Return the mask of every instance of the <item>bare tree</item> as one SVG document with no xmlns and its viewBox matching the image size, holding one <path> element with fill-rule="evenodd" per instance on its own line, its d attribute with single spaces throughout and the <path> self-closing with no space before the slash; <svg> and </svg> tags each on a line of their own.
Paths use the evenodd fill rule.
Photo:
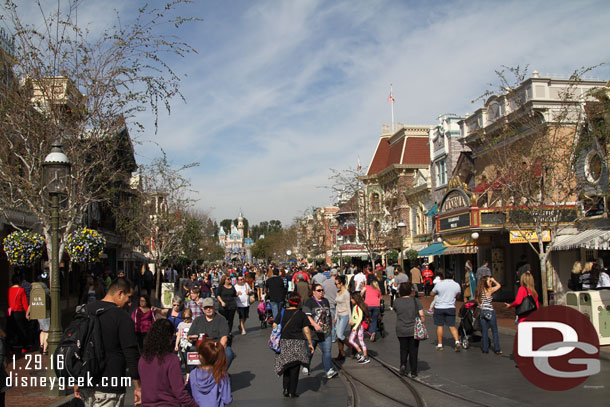
<svg viewBox="0 0 610 407">
<path fill-rule="evenodd" d="M 124 200 L 118 213 L 119 223 L 119 229 L 127 238 L 130 242 L 146 251 L 155 264 L 157 291 L 159 293 L 161 278 L 161 268 L 166 262 L 174 260 L 184 253 L 183 244 L 188 221 L 188 212 L 195 201 L 189 196 L 190 188 L 190 181 L 182 175 L 184 171 L 198 164 L 190 164 L 176 169 L 170 165 L 165 154 L 163 156 L 154 160 L 149 164 L 140 166 L 139 174 L 134 181 L 136 188 L 133 192 L 131 199 Z"/>
<path fill-rule="evenodd" d="M 117 186 L 126 184 L 134 168 L 133 149 L 126 125 L 139 112 L 150 108 L 156 118 L 160 106 L 170 109 L 170 98 L 181 97 L 178 86 L 180 79 L 165 60 L 171 55 L 184 56 L 194 50 L 185 43 L 160 33 L 160 27 L 178 27 L 190 20 L 175 16 L 175 9 L 186 2 L 170 0 L 160 9 L 145 6 L 139 9 L 133 22 L 125 24 L 117 14 L 117 23 L 100 34 L 91 33 L 76 23 L 76 14 L 81 1 L 70 1 L 66 9 L 47 12 L 42 1 L 34 2 L 40 11 L 40 25 L 30 25 L 23 22 L 22 10 L 15 1 L 3 1 L 1 23 L 13 37 L 6 50 L 0 51 L 0 59 L 7 73 L 0 87 L 0 143 L 5 147 L 0 154 L 0 211 L 6 215 L 13 210 L 30 213 L 39 219 L 50 251 L 50 216 L 41 177 L 41 164 L 55 142 L 60 141 L 72 164 L 71 185 L 61 210 L 63 228 L 60 239 L 64 241 L 67 234 L 83 221 L 83 216 L 92 204 L 106 202 L 115 197 Z M 60 257 L 65 248 L 61 242 Z"/>
</svg>

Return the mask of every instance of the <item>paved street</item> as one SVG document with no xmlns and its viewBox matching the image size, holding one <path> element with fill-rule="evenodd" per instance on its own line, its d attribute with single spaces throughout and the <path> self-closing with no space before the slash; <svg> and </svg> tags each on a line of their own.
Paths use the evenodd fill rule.
<svg viewBox="0 0 610 407">
<path fill-rule="evenodd" d="M 565 392 L 548 392 L 531 385 L 521 374 L 511 359 L 513 335 L 500 334 L 503 356 L 481 353 L 476 342 L 470 349 L 457 353 L 452 350 L 452 342 L 447 331 L 444 340 L 446 348 L 443 352 L 435 351 L 436 339 L 432 337 L 421 343 L 419 353 L 419 382 L 410 380 L 425 399 L 428 406 L 437 406 L 450 404 L 454 406 L 466 406 L 474 404 L 434 390 L 437 388 L 483 404 L 501 407 L 536 406 L 570 407 L 575 405 L 606 406 L 610 397 L 610 386 L 606 380 L 610 375 L 610 361 L 601 359 L 601 373 L 590 378 L 581 386 Z M 323 404 L 327 406 L 348 406 L 352 395 L 344 376 L 328 380 L 324 378 L 319 350 L 314 357 L 312 376 L 300 378 L 298 391 L 302 396 L 294 400 L 285 399 L 281 393 L 282 387 L 281 378 L 273 373 L 273 354 L 266 345 L 271 328 L 260 329 L 254 304 L 247 325 L 248 335 L 235 335 L 233 347 L 237 356 L 230 369 L 234 402 L 233 406 L 307 406 Z M 348 372 L 373 385 L 380 391 L 390 394 L 398 392 L 408 403 L 409 394 L 400 382 L 376 362 L 362 366 L 349 359 L 342 365 Z M 388 335 L 374 343 L 367 342 L 371 355 L 395 367 L 399 365 L 399 345 L 394 332 L 395 314 L 388 309 L 385 314 L 384 321 Z M 37 389 L 13 389 L 8 392 L 7 406 L 46 406 L 55 404 L 60 400 L 47 398 Z M 358 385 L 362 405 L 386 406 L 396 404 Z M 509 314 L 498 313 L 504 317 L 500 321 L 501 326 L 510 326 Z M 431 317 L 425 320 L 429 333 L 435 336 Z M 131 393 L 127 396 L 128 406 L 133 406 L 133 398 Z M 429 303 L 429 299 L 423 298 L 424 308 Z M 333 356 L 337 356 L 337 348 L 333 346 Z M 510 332 L 509 328 L 503 328 L 503 332 Z"/>
</svg>

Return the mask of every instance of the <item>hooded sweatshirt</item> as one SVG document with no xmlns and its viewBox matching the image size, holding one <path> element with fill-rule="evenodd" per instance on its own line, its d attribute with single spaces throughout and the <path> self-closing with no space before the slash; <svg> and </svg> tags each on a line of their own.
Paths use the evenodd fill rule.
<svg viewBox="0 0 610 407">
<path fill-rule="evenodd" d="M 222 407 L 232 402 L 231 390 L 228 376 L 224 377 L 219 384 L 216 383 L 211 370 L 205 370 L 200 368 L 196 368 L 191 373 L 189 377 L 189 384 L 191 388 L 191 392 L 193 397 L 200 407 L 204 406 L 207 407 Z"/>
</svg>

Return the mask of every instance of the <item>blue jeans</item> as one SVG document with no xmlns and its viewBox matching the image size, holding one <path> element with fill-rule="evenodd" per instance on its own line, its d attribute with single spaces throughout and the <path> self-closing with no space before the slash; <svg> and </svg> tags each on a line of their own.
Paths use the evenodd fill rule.
<svg viewBox="0 0 610 407">
<path fill-rule="evenodd" d="M 332 347 L 332 340 L 330 335 L 322 341 L 317 339 L 317 333 L 312 332 L 312 343 L 315 351 L 316 346 L 319 344 L 321 348 L 322 352 L 322 360 L 325 372 L 327 372 L 331 369 L 332 365 L 331 351 Z M 309 354 L 309 361 L 311 365 L 312 354 Z"/>
<path fill-rule="evenodd" d="M 334 331 L 336 337 L 342 341 L 346 338 L 345 333 L 346 328 L 348 324 L 350 316 L 348 315 L 344 315 L 342 316 L 338 316 L 337 318 L 337 322 L 334 327 L 333 331 Z"/>
<path fill-rule="evenodd" d="M 235 355 L 230 346 L 227 346 L 225 349 L 225 353 L 227 360 L 227 371 L 235 357 Z"/>
<path fill-rule="evenodd" d="M 277 319 L 280 315 L 281 311 L 283 307 L 283 302 L 270 302 L 271 307 L 272 309 L 272 313 L 274 321 L 280 322 L 282 321 L 277 321 Z"/>
<path fill-rule="evenodd" d="M 370 325 L 368 331 L 371 335 L 376 333 L 377 329 L 379 313 L 380 313 L 380 307 L 369 307 L 369 311 L 371 320 Z"/>
<path fill-rule="evenodd" d="M 482 338 L 481 347 L 483 352 L 488 352 L 489 348 L 488 329 L 491 328 L 494 342 L 494 351 L 498 353 L 501 349 L 500 346 L 496 315 L 495 311 L 491 313 L 492 317 L 489 321 L 485 319 L 481 316 L 480 321 L 482 333 Z"/>
</svg>

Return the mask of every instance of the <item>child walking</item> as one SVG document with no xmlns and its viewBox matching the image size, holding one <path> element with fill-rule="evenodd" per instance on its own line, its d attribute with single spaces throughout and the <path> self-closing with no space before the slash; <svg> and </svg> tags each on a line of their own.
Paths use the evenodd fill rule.
<svg viewBox="0 0 610 407">
<path fill-rule="evenodd" d="M 203 339 L 198 346 L 199 359 L 201 363 L 200 367 L 192 371 L 189 378 L 189 383 L 191 391 L 193 397 L 200 407 L 222 407 L 232 402 L 231 389 L 229 378 L 227 372 L 227 361 L 224 347 L 218 342 L 208 339 Z"/>
<path fill-rule="evenodd" d="M 353 327 L 349 338 L 349 342 L 357 352 L 356 358 L 359 364 L 366 364 L 370 362 L 370 360 L 367 355 L 367 350 L 364 338 L 364 328 L 363 324 L 370 320 L 370 315 L 368 309 L 359 293 L 351 293 L 351 302 L 353 305 L 351 319 L 348 324 Z M 355 340 L 357 335 L 359 344 Z"/>
<path fill-rule="evenodd" d="M 188 332 L 192 324 L 192 311 L 187 307 L 183 312 L 183 321 L 178 324 L 176 336 L 176 340 L 174 349 L 178 354 L 182 363 L 186 366 L 187 358 L 186 353 L 191 346 L 191 344 L 188 340 Z M 188 374 L 187 377 L 188 380 Z"/>
</svg>

